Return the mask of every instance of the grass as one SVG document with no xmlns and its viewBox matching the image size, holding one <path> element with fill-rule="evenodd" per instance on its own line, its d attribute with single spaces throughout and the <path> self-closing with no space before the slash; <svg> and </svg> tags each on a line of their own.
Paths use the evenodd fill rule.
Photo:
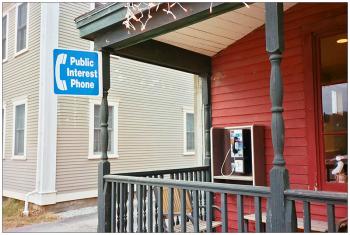
<svg viewBox="0 0 350 235">
<path fill-rule="evenodd" d="M 5 231 L 12 228 L 19 227 L 26 225 L 44 222 L 48 222 L 56 220 L 59 216 L 52 214 L 54 213 L 46 212 L 42 212 L 38 210 L 30 210 L 29 216 L 23 216 L 24 202 L 19 200 L 8 198 L 3 200 L 2 210 L 3 220 L 3 231 Z"/>
</svg>

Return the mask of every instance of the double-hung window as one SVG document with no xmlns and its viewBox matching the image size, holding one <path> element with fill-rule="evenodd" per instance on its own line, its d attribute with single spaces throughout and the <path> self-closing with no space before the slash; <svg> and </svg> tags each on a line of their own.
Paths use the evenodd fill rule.
<svg viewBox="0 0 350 235">
<path fill-rule="evenodd" d="M 13 138 L 13 158 L 16 159 L 23 159 L 23 161 L 26 157 L 26 126 L 27 102 L 28 101 L 25 100 L 21 101 L 14 102 L 14 111 L 13 109 L 14 118 L 13 129 L 14 127 Z"/>
<path fill-rule="evenodd" d="M 7 57 L 7 53 L 8 37 L 8 16 L 7 14 L 2 17 L 2 60 L 5 61 L 6 61 Z"/>
<path fill-rule="evenodd" d="M 195 151 L 195 141 L 194 122 L 194 113 L 192 110 L 188 110 L 184 109 L 184 153 L 186 155 L 193 155 Z"/>
<path fill-rule="evenodd" d="M 27 48 L 27 43 L 28 25 L 28 3 L 23 3 L 17 6 L 16 25 L 16 53 L 18 53 Z"/>
<path fill-rule="evenodd" d="M 101 121 L 100 117 L 101 105 L 96 102 L 91 102 L 90 111 L 90 149 L 89 158 L 100 158 L 102 150 L 101 133 Z M 118 107 L 117 103 L 109 103 L 108 112 L 109 110 L 108 125 L 108 145 L 107 150 L 109 158 L 113 158 L 117 157 L 117 111 Z"/>
</svg>

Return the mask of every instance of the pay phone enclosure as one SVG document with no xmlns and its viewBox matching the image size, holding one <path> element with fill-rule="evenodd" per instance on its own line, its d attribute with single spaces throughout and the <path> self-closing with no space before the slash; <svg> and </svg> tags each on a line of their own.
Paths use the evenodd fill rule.
<svg viewBox="0 0 350 235">
<path fill-rule="evenodd" d="M 211 131 L 212 169 L 212 178 L 213 182 L 220 182 L 262 186 L 266 185 L 265 178 L 264 143 L 264 127 L 253 125 L 251 126 L 243 126 L 219 128 L 212 128 Z"/>
</svg>

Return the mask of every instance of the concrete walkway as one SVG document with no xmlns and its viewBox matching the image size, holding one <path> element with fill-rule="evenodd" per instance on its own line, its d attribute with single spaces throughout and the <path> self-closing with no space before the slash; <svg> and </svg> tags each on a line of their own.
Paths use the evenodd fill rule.
<svg viewBox="0 0 350 235">
<path fill-rule="evenodd" d="M 7 232 L 31 232 L 29 233 L 36 232 L 72 232 L 89 233 L 89 232 L 93 233 L 97 233 L 97 213 L 93 213 L 91 214 L 83 215 L 60 219 L 54 222 L 37 224 L 29 225 L 13 229 L 6 231 Z"/>
</svg>

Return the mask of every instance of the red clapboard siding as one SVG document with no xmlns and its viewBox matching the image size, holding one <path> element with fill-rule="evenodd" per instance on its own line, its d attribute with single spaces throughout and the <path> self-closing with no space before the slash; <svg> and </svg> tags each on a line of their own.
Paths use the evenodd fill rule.
<svg viewBox="0 0 350 235">
<path fill-rule="evenodd" d="M 212 60 L 212 82 L 211 86 L 212 114 L 212 126 L 217 127 L 259 124 L 265 126 L 265 168 L 267 173 L 272 168 L 273 152 L 270 123 L 271 119 L 271 108 L 269 87 L 270 65 L 265 48 L 265 35 L 264 26 L 262 26 L 214 56 Z M 284 98 L 285 142 L 284 156 L 290 177 L 290 188 L 295 189 L 309 189 L 308 142 L 307 144 L 305 97 L 309 94 L 305 94 L 304 59 L 302 26 L 308 24 L 319 21 L 328 17 L 334 17 L 346 10 L 344 4 L 314 3 L 302 3 L 290 8 L 285 15 L 285 49 L 281 66 L 284 85 Z M 229 232 L 237 232 L 236 196 L 228 195 Z M 326 205 L 312 204 L 311 209 L 312 219 L 326 220 Z M 252 197 L 244 197 L 244 214 L 254 213 L 254 202 Z M 336 218 L 346 217 L 347 212 L 347 206 L 336 206 Z M 296 205 L 298 217 L 302 217 L 302 203 L 297 201 Z M 220 205 L 220 195 L 216 193 L 215 200 L 215 205 Z M 254 223 L 249 223 L 249 231 L 255 231 Z M 266 211 L 266 203 L 263 199 L 263 211 Z M 216 219 L 220 219 L 220 214 L 215 212 Z M 269 175 L 265 176 L 269 185 Z"/>
</svg>

